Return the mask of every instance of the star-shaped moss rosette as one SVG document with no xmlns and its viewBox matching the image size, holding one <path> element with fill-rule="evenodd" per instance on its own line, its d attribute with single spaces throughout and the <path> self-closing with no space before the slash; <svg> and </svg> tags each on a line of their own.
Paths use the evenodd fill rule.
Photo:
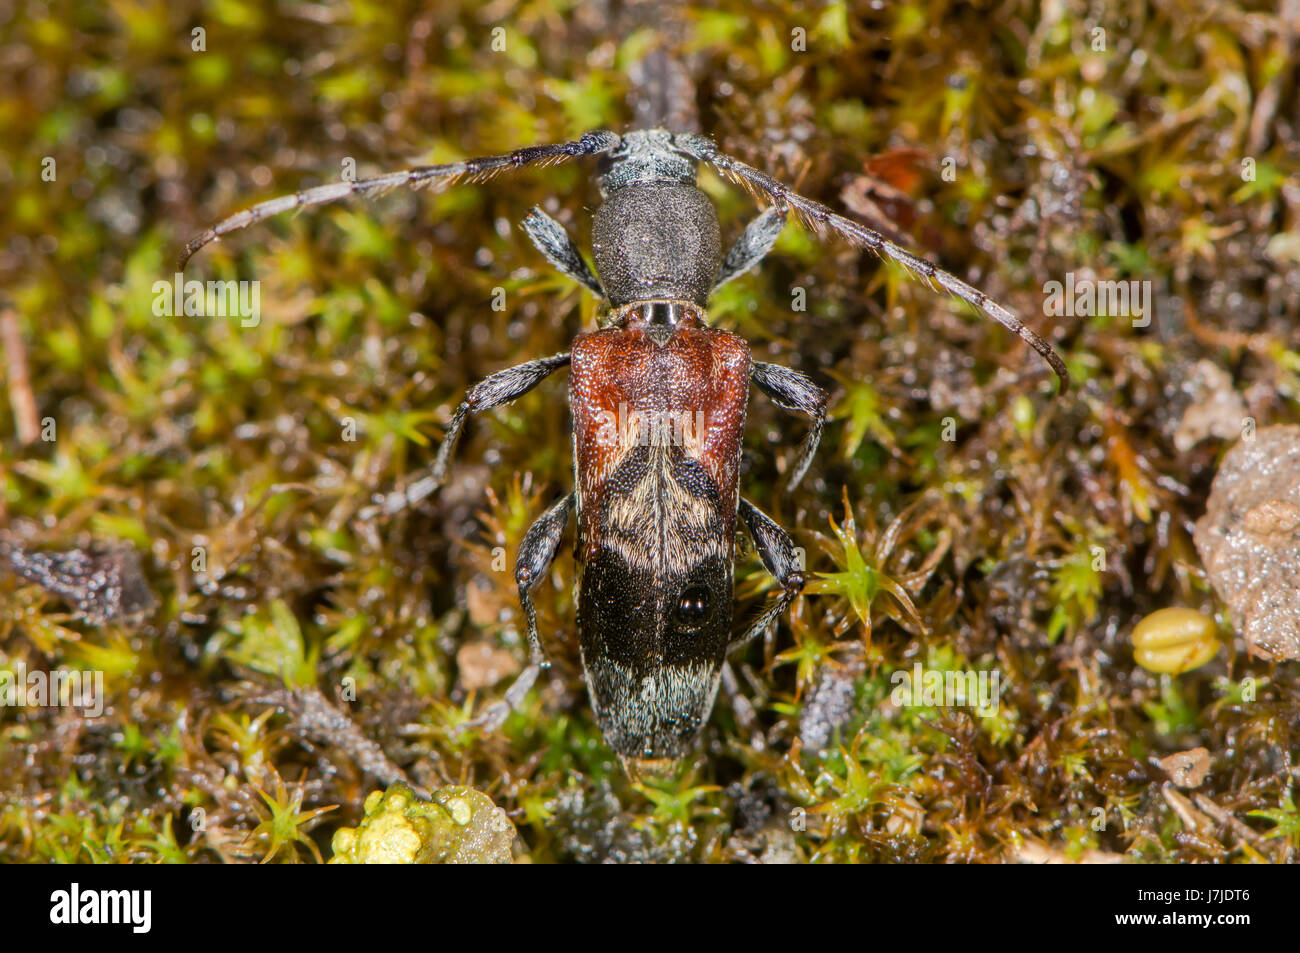
<svg viewBox="0 0 1300 953">
<path fill-rule="evenodd" d="M 882 594 L 890 597 L 882 611 L 905 629 L 921 635 L 928 629 L 913 601 L 949 549 L 950 535 L 946 527 L 929 539 L 931 548 L 917 568 L 907 569 L 908 554 L 899 549 L 903 544 L 920 539 L 939 514 L 932 503 L 927 509 L 925 499 L 918 500 L 897 516 L 881 531 L 873 524 L 859 532 L 846 487 L 843 491 L 844 518 L 842 523 L 829 519 L 834 540 L 821 536 L 819 541 L 838 569 L 834 572 L 813 574 L 804 589 L 804 593 L 837 596 L 847 605 L 835 612 L 837 619 L 833 631 L 836 636 L 842 635 L 856 620 L 861 623 L 868 641 L 872 630 L 872 607 Z"/>
</svg>

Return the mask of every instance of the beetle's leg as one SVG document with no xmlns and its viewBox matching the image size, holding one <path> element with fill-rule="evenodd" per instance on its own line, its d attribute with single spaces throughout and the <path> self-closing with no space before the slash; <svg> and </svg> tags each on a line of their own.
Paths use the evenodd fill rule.
<svg viewBox="0 0 1300 953">
<path fill-rule="evenodd" d="M 471 387 L 464 400 L 456 409 L 429 472 L 403 489 L 376 497 L 373 505 L 362 510 L 358 515 L 363 520 L 382 514 L 391 515 L 417 503 L 437 490 L 445 480 L 449 462 L 466 420 L 469 416 L 514 400 L 527 393 L 553 372 L 569 363 L 570 357 L 568 352 L 514 366 L 493 374 Z"/>
<path fill-rule="evenodd" d="M 536 163 L 544 165 L 575 158 L 601 154 L 615 147 L 620 141 L 619 136 L 607 130 L 593 130 L 570 142 L 529 146 L 507 154 L 475 158 L 459 162 L 420 167 L 370 178 L 330 183 L 260 203 L 225 219 L 187 243 L 177 266 L 181 269 L 192 255 L 205 245 L 231 232 L 250 226 L 282 212 L 306 206 L 326 203 L 354 195 L 368 196 L 401 187 L 423 188 L 451 184 L 458 180 L 484 181 L 502 171 Z"/>
<path fill-rule="evenodd" d="M 520 603 L 525 613 L 531 661 L 506 691 L 504 700 L 490 706 L 468 725 L 494 730 L 502 724 L 509 713 L 520 705 L 542 670 L 549 667 L 537 629 L 535 608 L 531 598 L 531 590 L 547 573 L 554 559 L 572 512 L 575 496 L 572 492 L 558 501 L 530 526 L 521 544 L 517 558 L 515 573 Z"/>
<path fill-rule="evenodd" d="M 531 598 L 531 590 L 549 571 L 572 513 L 576 494 L 570 493 L 558 501 L 531 525 L 524 537 L 517 556 L 515 573 L 520 602 L 526 617 L 531 663 L 544 668 L 548 666 L 537 629 L 535 608 Z"/>
<path fill-rule="evenodd" d="M 732 638 L 731 644 L 736 645 L 749 640 L 763 631 L 778 617 L 801 592 L 805 581 L 801 554 L 786 531 L 750 502 L 742 498 L 739 502 L 739 512 L 743 517 L 766 569 L 783 586 L 783 592 L 749 627 Z"/>
<path fill-rule="evenodd" d="M 793 490 L 804 476 L 818 447 L 825 420 L 828 394 L 804 374 L 783 366 L 755 361 L 751 376 L 757 387 L 783 409 L 808 415 L 812 420 L 812 428 L 800 445 L 787 485 L 787 490 Z"/>
<path fill-rule="evenodd" d="M 672 140 L 676 147 L 699 161 L 709 164 L 715 171 L 750 190 L 767 194 L 779 207 L 788 207 L 819 236 L 832 232 L 860 247 L 864 247 L 920 276 L 932 285 L 967 302 L 1020 337 L 1043 357 L 1057 375 L 1062 393 L 1068 388 L 1069 376 L 1065 364 L 1048 343 L 1021 322 L 1017 316 L 982 292 L 917 254 L 893 242 L 874 229 L 835 213 L 825 205 L 803 196 L 773 177 L 721 152 L 709 138 L 693 133 L 679 133 Z"/>
<path fill-rule="evenodd" d="M 753 705 L 743 693 L 738 679 L 729 662 L 724 660 L 721 672 L 720 684 L 730 701 L 740 728 L 753 734 L 752 744 L 760 750 L 764 745 L 761 732 L 755 731 L 757 720 Z"/>
<path fill-rule="evenodd" d="M 521 222 L 521 226 L 535 246 L 556 269 L 586 287 L 599 297 L 604 298 L 604 291 L 599 281 L 587 264 L 570 236 L 560 223 L 535 206 Z"/>
<path fill-rule="evenodd" d="M 786 223 L 787 211 L 784 205 L 777 204 L 771 207 L 751 221 L 730 249 L 722 263 L 713 286 L 714 290 L 754 267 L 770 252 Z"/>
</svg>

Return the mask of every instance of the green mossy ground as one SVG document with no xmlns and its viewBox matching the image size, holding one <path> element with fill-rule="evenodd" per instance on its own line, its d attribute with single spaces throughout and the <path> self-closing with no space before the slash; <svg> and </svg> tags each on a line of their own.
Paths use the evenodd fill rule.
<svg viewBox="0 0 1300 953">
<path fill-rule="evenodd" d="M 0 5 L 0 303 L 25 340 L 31 391 L 57 438 L 20 446 L 12 402 L 0 396 L 0 526 L 37 549 L 113 543 L 137 547 L 160 605 L 142 626 L 88 626 L 42 589 L 0 574 L 0 665 L 104 670 L 110 709 L 94 721 L 65 710 L 0 709 L 0 859 L 79 861 L 316 860 L 380 784 L 331 746 L 311 743 L 258 697 L 284 685 L 355 690 L 352 717 L 417 784 L 471 784 L 508 811 L 532 860 L 1008 860 L 1033 850 L 1149 861 L 1293 860 L 1300 843 L 1293 760 L 1300 739 L 1300 672 L 1248 658 L 1204 580 L 1189 534 L 1228 440 L 1173 448 L 1191 367 L 1202 358 L 1227 368 L 1258 425 L 1300 421 L 1300 259 L 1295 41 L 1267 4 L 1061 3 L 814 5 L 788 10 L 731 0 L 687 17 L 682 50 L 697 58 L 702 126 L 727 149 L 837 207 L 872 199 L 944 265 L 1027 317 L 1065 356 L 1077 386 L 1061 399 L 1039 359 L 1008 333 L 870 256 L 789 227 L 763 270 L 730 284 L 712 303 L 717 323 L 749 338 L 758 357 L 800 367 L 834 390 L 832 422 L 805 486 L 786 497 L 778 477 L 805 424 L 753 398 L 741 491 L 793 531 L 817 580 L 773 635 L 734 658 L 755 722 L 724 695 L 681 778 L 650 787 L 629 783 L 600 739 L 580 677 L 568 550 L 536 595 L 555 677 L 494 735 L 457 730 L 504 686 L 466 693 L 458 653 L 468 643 L 524 659 L 511 572 L 504 572 L 529 521 L 572 482 L 563 374 L 468 430 L 452 486 L 418 512 L 363 527 L 356 510 L 428 462 L 448 413 L 472 382 L 511 363 L 560 351 L 596 318 L 591 297 L 549 270 L 515 223 L 538 202 L 586 239 L 595 195 L 590 166 L 571 164 L 433 195 L 394 194 L 368 206 L 344 203 L 257 226 L 199 254 L 188 276 L 260 280 L 262 321 L 155 316 L 153 291 L 188 236 L 254 201 L 337 178 L 348 157 L 360 174 L 489 153 L 628 122 L 626 71 L 651 38 L 606 21 L 595 5 L 522 2 L 300 4 L 128 2 Z M 1174 679 L 1135 666 L 1127 635 L 1144 614 L 1170 604 L 1217 612 L 1226 646 L 1210 664 Z M 1004 689 L 999 713 L 889 705 L 890 675 L 919 661 L 934 669 L 998 669 Z M 1043 284 L 1066 276 L 1151 281 L 1158 314 L 1147 328 L 1121 316 L 1044 317 Z M 1211 772 L 1182 812 L 1150 759 L 1200 745 L 1211 753 Z M 755 210 L 744 191 L 704 176 L 729 242 Z M 774 592 L 755 555 L 746 549 L 736 573 L 747 606 Z"/>
</svg>

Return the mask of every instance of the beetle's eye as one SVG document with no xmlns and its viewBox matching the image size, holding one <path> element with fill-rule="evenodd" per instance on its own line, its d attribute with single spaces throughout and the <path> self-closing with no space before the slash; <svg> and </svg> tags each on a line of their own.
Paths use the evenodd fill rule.
<svg viewBox="0 0 1300 953">
<path fill-rule="evenodd" d="M 680 596 L 676 611 L 676 619 L 683 628 L 694 628 L 702 625 L 708 617 L 711 606 L 711 595 L 709 590 L 705 585 L 696 584 L 685 589 Z"/>
</svg>

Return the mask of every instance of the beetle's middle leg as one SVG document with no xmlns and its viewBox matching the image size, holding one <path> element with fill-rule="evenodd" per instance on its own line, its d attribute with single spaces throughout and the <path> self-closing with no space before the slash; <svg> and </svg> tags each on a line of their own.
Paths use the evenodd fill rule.
<svg viewBox="0 0 1300 953">
<path fill-rule="evenodd" d="M 530 391 L 553 372 L 569 364 L 570 356 L 568 352 L 514 366 L 491 375 L 470 388 L 464 400 L 456 409 L 429 472 L 403 489 L 375 497 L 375 505 L 366 508 L 358 515 L 366 520 L 378 514 L 392 515 L 417 503 L 437 490 L 445 481 L 450 459 L 468 417 L 516 399 Z"/>
<path fill-rule="evenodd" d="M 802 555 L 787 532 L 774 521 L 750 502 L 742 498 L 739 502 L 739 512 L 743 517 L 766 569 L 783 586 L 783 592 L 750 626 L 732 638 L 731 645 L 736 645 L 749 640 L 762 632 L 779 616 L 802 591 L 805 581 Z"/>
<path fill-rule="evenodd" d="M 812 428 L 799 447 L 787 484 L 787 490 L 793 490 L 804 476 L 818 447 L 825 420 L 828 394 L 805 375 L 792 369 L 778 365 L 755 362 L 752 371 L 752 382 L 782 409 L 802 413 L 812 418 Z"/>
<path fill-rule="evenodd" d="M 500 726 L 511 711 L 520 705 L 542 670 L 550 667 L 537 630 L 536 613 L 530 591 L 547 573 L 554 559 L 573 510 L 575 494 L 570 493 L 555 503 L 530 526 L 520 546 L 516 562 L 515 573 L 520 603 L 525 613 L 530 654 L 530 662 L 506 691 L 504 700 L 490 706 L 469 724 L 474 727 L 485 727 L 492 730 Z"/>
</svg>

